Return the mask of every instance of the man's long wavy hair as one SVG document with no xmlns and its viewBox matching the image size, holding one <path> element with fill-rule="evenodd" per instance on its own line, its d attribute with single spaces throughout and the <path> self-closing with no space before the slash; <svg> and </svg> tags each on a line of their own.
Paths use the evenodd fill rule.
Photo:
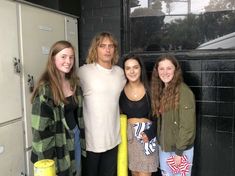
<svg viewBox="0 0 235 176">
<path fill-rule="evenodd" d="M 159 57 L 156 62 L 152 73 L 151 84 L 151 89 L 152 107 L 153 115 L 159 117 L 162 112 L 166 112 L 172 109 L 177 109 L 179 105 L 179 89 L 180 85 L 183 81 L 182 72 L 179 63 L 174 56 L 169 54 L 166 54 Z M 175 67 L 174 75 L 172 79 L 168 84 L 166 88 L 165 85 L 162 81 L 159 76 L 158 69 L 159 63 L 165 60 L 169 60 Z"/>
<path fill-rule="evenodd" d="M 74 55 L 74 63 L 70 71 L 70 72 L 65 74 L 66 79 L 68 79 L 70 83 L 72 92 L 73 91 L 75 91 L 76 87 L 78 84 L 78 78 L 76 75 L 76 65 L 75 50 L 71 43 L 67 41 L 59 41 L 52 45 L 48 57 L 47 65 L 45 70 L 39 79 L 38 83 L 35 87 L 33 94 L 32 93 L 31 103 L 33 102 L 36 96 L 37 96 L 41 86 L 45 84 L 49 84 L 52 93 L 54 104 L 58 105 L 62 102 L 63 103 L 67 103 L 66 99 L 63 93 L 61 82 L 61 78 L 59 70 L 56 68 L 55 61 L 55 56 L 61 51 L 66 48 L 72 48 Z M 74 97 L 76 101 L 76 96 L 74 96 Z"/>
<path fill-rule="evenodd" d="M 88 51 L 88 55 L 86 59 L 86 61 L 88 64 L 93 63 L 97 63 L 98 59 L 97 49 L 101 43 L 105 38 L 108 38 L 114 45 L 114 55 L 112 61 L 112 65 L 117 64 L 119 56 L 118 53 L 118 43 L 114 36 L 111 33 L 107 32 L 102 32 L 98 34 L 92 39 L 90 47 Z"/>
</svg>

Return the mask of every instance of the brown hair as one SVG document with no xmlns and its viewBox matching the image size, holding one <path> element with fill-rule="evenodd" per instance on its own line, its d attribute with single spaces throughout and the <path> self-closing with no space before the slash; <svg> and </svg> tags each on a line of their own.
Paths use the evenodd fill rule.
<svg viewBox="0 0 235 176">
<path fill-rule="evenodd" d="M 55 65 L 54 60 L 56 55 L 61 51 L 66 48 L 72 48 L 74 54 L 75 56 L 75 50 L 71 43 L 67 41 L 61 41 L 55 42 L 52 46 L 49 53 L 48 58 L 46 69 L 44 72 L 41 76 L 36 86 L 32 95 L 31 102 L 33 102 L 39 91 L 41 86 L 47 83 L 48 83 L 52 91 L 53 99 L 54 103 L 58 106 L 60 102 L 66 103 L 66 100 L 64 96 L 60 82 L 61 82 L 61 77 L 59 72 Z M 78 83 L 78 79 L 76 75 L 76 59 L 74 56 L 74 63 L 70 71 L 70 72 L 65 74 L 65 77 L 69 80 L 71 87 L 71 88 L 74 92 Z M 76 99 L 75 95 L 74 98 Z"/>
<path fill-rule="evenodd" d="M 92 63 L 97 62 L 97 49 L 101 42 L 106 38 L 108 38 L 114 45 L 114 56 L 112 60 L 112 65 L 116 64 L 118 61 L 118 56 L 119 58 L 118 51 L 118 43 L 117 41 L 111 33 L 107 32 L 102 32 L 98 34 L 92 39 L 90 47 L 88 51 L 88 55 L 86 59 L 86 61 L 88 64 Z"/>
<path fill-rule="evenodd" d="M 151 85 L 151 89 L 152 105 L 153 115 L 155 115 L 159 116 L 161 111 L 165 112 L 171 109 L 176 109 L 178 108 L 179 100 L 179 87 L 180 85 L 183 81 L 182 72 L 179 63 L 173 55 L 165 54 L 164 54 L 157 59 L 153 69 L 151 81 L 152 81 Z M 174 75 L 171 81 L 169 82 L 167 87 L 165 87 L 165 85 L 162 81 L 159 76 L 158 70 L 159 62 L 160 62 L 165 60 L 169 60 L 175 67 Z"/>
</svg>

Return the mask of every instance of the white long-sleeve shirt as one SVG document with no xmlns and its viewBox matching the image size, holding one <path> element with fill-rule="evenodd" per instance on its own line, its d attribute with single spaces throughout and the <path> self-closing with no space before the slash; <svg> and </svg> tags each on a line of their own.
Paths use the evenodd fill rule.
<svg viewBox="0 0 235 176">
<path fill-rule="evenodd" d="M 85 65 L 79 68 L 78 75 L 80 79 L 80 84 L 82 88 L 83 92 L 84 99 L 83 104 L 83 111 L 85 126 L 86 148 L 87 151 L 98 152 L 96 153 L 104 152 L 113 148 L 120 143 L 120 124 L 119 101 L 119 97 L 122 90 L 124 86 L 126 81 L 123 70 L 118 66 L 114 66 L 110 69 L 106 69 L 95 63 Z"/>
</svg>

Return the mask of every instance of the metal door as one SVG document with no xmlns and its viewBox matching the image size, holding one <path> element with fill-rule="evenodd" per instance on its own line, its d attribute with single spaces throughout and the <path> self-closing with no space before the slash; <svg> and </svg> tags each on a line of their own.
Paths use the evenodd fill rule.
<svg viewBox="0 0 235 176">
<path fill-rule="evenodd" d="M 24 117 L 26 129 L 26 148 L 31 147 L 31 105 L 30 101 L 33 89 L 45 68 L 49 51 L 52 44 L 59 40 L 63 40 L 65 39 L 64 35 L 65 31 L 64 22 L 64 16 L 56 13 L 30 6 L 26 5 L 21 5 L 20 11 L 21 21 L 21 28 L 22 34 L 21 38 L 23 65 L 23 92 L 25 112 Z"/>
<path fill-rule="evenodd" d="M 1 111 L 0 120 L 0 124 L 4 123 L 9 122 L 15 119 L 22 118 L 22 113 L 21 90 L 21 85 L 20 81 L 21 77 L 21 61 L 19 57 L 18 39 L 17 20 L 17 15 L 16 4 L 12 2 L 6 0 L 4 1 L 0 1 L 0 19 L 1 23 L 0 32 L 0 40 L 1 38 L 0 46 L 1 50 L 0 55 L 0 113 Z"/>
</svg>

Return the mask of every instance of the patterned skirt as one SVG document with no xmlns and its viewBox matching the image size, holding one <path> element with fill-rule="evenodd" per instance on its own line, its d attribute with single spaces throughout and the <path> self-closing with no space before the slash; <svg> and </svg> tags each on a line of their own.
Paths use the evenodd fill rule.
<svg viewBox="0 0 235 176">
<path fill-rule="evenodd" d="M 131 171 L 142 172 L 156 172 L 159 166 L 159 160 L 158 153 L 158 149 L 154 152 L 149 155 L 146 155 L 144 151 L 144 145 L 138 140 L 137 139 L 134 134 L 134 129 L 132 124 L 128 123 L 128 164 L 129 168 Z"/>
</svg>

